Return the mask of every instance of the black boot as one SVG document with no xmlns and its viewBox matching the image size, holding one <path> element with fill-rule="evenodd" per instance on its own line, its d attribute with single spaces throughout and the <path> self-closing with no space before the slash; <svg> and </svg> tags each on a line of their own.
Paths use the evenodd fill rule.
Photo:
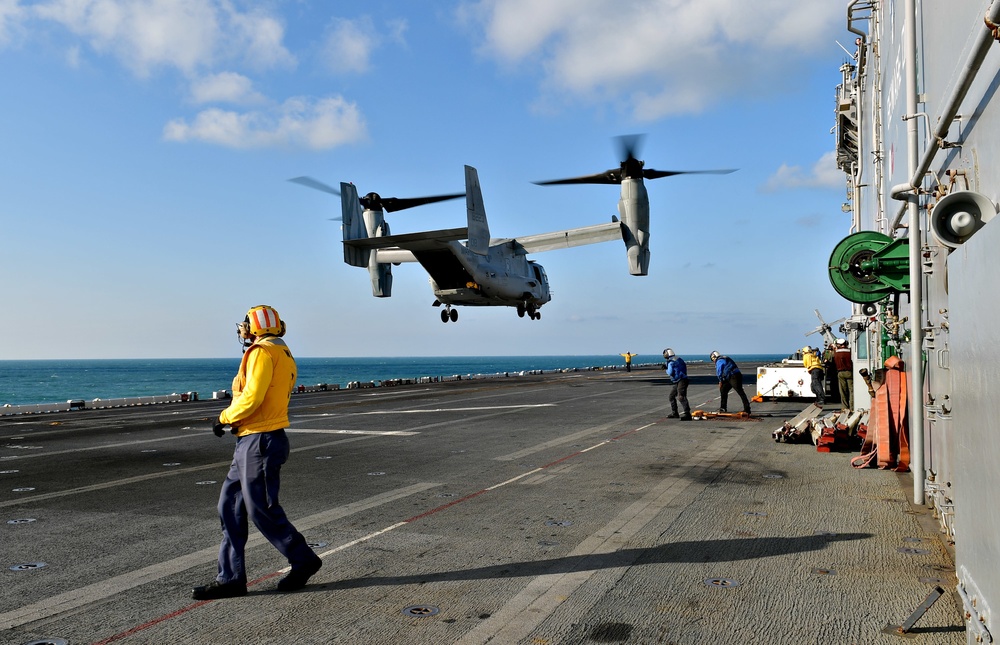
<svg viewBox="0 0 1000 645">
<path fill-rule="evenodd" d="M 226 598 L 245 596 L 247 592 L 246 582 L 239 580 L 227 583 L 222 583 L 216 580 L 206 585 L 192 588 L 192 598 L 196 600 L 212 600 Z"/>
<path fill-rule="evenodd" d="M 310 577 L 316 573 L 322 566 L 322 560 L 317 556 L 315 560 L 307 564 L 292 568 L 287 575 L 278 581 L 277 586 L 277 591 L 295 591 L 304 587 Z"/>
</svg>

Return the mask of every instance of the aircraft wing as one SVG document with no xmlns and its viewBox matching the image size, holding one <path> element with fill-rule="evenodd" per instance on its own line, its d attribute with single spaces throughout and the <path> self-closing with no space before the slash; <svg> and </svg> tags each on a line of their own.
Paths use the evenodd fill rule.
<svg viewBox="0 0 1000 645">
<path fill-rule="evenodd" d="M 444 247 L 448 242 L 468 239 L 468 228 L 456 228 L 405 234 L 363 238 L 343 241 L 345 245 L 361 248 L 386 250 L 391 249 L 401 249 L 411 251 L 421 251 L 436 250 Z"/>
<path fill-rule="evenodd" d="M 512 242 L 525 253 L 532 253 L 598 243 L 622 239 L 621 223 L 617 221 L 608 223 L 548 233 L 512 238 Z"/>
</svg>

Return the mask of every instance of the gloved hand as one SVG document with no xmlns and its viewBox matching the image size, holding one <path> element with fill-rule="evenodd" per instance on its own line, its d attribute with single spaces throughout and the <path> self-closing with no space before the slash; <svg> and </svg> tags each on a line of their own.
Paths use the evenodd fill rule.
<svg viewBox="0 0 1000 645">
<path fill-rule="evenodd" d="M 218 418 L 213 425 L 212 429 L 214 434 L 218 437 L 223 437 L 225 433 L 224 428 L 226 424 L 222 423 Z"/>
</svg>

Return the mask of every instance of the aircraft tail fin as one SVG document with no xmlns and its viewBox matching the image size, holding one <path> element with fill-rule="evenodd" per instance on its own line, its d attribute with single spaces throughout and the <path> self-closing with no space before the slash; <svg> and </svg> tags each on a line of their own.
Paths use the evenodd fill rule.
<svg viewBox="0 0 1000 645">
<path fill-rule="evenodd" d="M 484 255 L 488 252 L 490 240 L 490 233 L 477 171 L 474 167 L 466 165 L 465 170 L 468 230 L 468 249 L 480 255 Z"/>
<path fill-rule="evenodd" d="M 341 182 L 342 222 L 343 242 L 354 240 L 368 238 L 367 231 L 356 187 L 352 183 Z M 344 244 L 344 262 L 352 266 L 361 267 L 368 267 L 371 253 L 369 249 L 359 248 L 349 244 Z"/>
</svg>

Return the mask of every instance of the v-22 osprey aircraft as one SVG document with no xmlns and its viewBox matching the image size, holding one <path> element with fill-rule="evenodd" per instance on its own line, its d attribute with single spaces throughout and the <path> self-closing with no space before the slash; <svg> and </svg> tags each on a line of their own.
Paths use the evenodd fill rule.
<svg viewBox="0 0 1000 645">
<path fill-rule="evenodd" d="M 382 198 L 376 192 L 360 197 L 354 184 L 342 182 L 339 191 L 309 177 L 298 177 L 289 181 L 341 196 L 344 261 L 351 266 L 366 267 L 370 274 L 373 297 L 390 297 L 392 286 L 391 265 L 406 262 L 419 262 L 427 272 L 435 298 L 433 306 L 442 306 L 441 322 L 458 321 L 457 306 L 507 306 L 516 308 L 518 316 L 541 319 L 540 307 L 551 300 L 549 282 L 543 266 L 527 258 L 527 254 L 622 239 L 626 246 L 630 274 L 647 276 L 649 256 L 649 208 L 647 195 L 643 185 L 642 162 L 635 159 L 629 146 L 621 167 L 593 176 L 539 183 L 621 183 L 620 220 L 614 216 L 611 222 L 547 233 L 500 239 L 491 239 L 477 169 L 465 165 L 465 193 L 416 198 Z M 391 235 L 384 213 L 463 196 L 467 199 L 467 227 Z M 651 178 L 689 172 L 723 173 L 732 171 L 647 171 Z"/>
<path fill-rule="evenodd" d="M 458 306 L 515 306 L 519 316 L 536 320 L 541 318 L 540 307 L 551 300 L 549 282 L 543 266 L 526 257 L 530 253 L 621 239 L 621 225 L 617 221 L 586 227 L 509 239 L 491 239 L 477 169 L 465 165 L 467 227 L 391 235 L 383 212 L 464 196 L 459 194 L 407 199 L 383 199 L 373 192 L 361 198 L 352 183 L 341 183 L 339 192 L 307 177 L 296 178 L 291 181 L 341 195 L 344 261 L 351 266 L 368 267 L 374 297 L 390 297 L 392 286 L 391 265 L 406 262 L 419 262 L 427 272 L 435 298 L 433 306 L 442 306 L 441 321 L 458 321 Z"/>
</svg>

